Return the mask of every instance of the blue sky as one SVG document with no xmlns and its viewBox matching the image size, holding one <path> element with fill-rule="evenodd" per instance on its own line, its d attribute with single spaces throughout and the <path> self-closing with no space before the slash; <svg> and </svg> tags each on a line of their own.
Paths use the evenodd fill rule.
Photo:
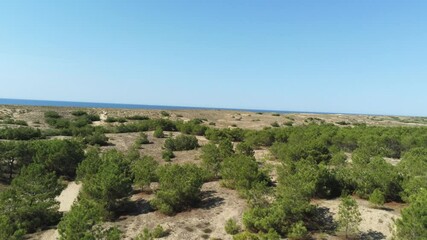
<svg viewBox="0 0 427 240">
<path fill-rule="evenodd" d="M 259 1 L 249 0 L 145 1 L 69 0 L 36 1 L 2 0 L 0 6 L 0 98 L 11 98 L 190 106 L 333 112 L 416 115 L 427 116 L 427 1 L 359 0 L 303 0 Z"/>
</svg>

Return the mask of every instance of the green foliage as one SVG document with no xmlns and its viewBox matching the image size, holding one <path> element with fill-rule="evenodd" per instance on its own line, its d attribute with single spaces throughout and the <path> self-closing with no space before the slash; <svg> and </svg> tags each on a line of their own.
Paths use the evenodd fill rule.
<svg viewBox="0 0 427 240">
<path fill-rule="evenodd" d="M 415 194 L 410 197 L 409 202 L 410 203 L 408 207 L 404 208 L 401 212 L 402 217 L 396 220 L 396 238 L 404 240 L 416 240 L 427 239 L 427 189 L 421 189 Z"/>
<path fill-rule="evenodd" d="M 177 128 L 181 133 L 185 134 L 200 135 L 200 136 L 204 135 L 207 129 L 209 129 L 205 126 L 200 124 L 203 122 L 203 121 L 199 119 L 194 119 L 187 122 L 179 121 L 176 124 Z"/>
<path fill-rule="evenodd" d="M 252 157 L 254 156 L 254 148 L 253 150 L 252 146 L 245 142 L 240 142 L 236 147 L 236 151 L 239 155 L 240 154 Z"/>
<path fill-rule="evenodd" d="M 175 156 L 172 150 L 168 149 L 164 149 L 166 150 L 162 151 L 162 159 L 168 162 L 172 160 L 171 159 L 175 157 Z"/>
<path fill-rule="evenodd" d="M 77 179 L 81 181 L 86 178 L 90 178 L 91 177 L 97 173 L 102 163 L 100 152 L 99 148 L 91 147 L 86 152 L 84 160 L 79 164 L 77 169 L 76 171 L 77 175 Z"/>
<path fill-rule="evenodd" d="M 44 113 L 44 117 L 47 118 L 58 119 L 62 117 L 57 113 L 58 112 L 53 111 L 47 111 Z"/>
<path fill-rule="evenodd" d="M 76 117 L 87 115 L 87 112 L 82 110 L 74 110 L 76 111 L 72 111 L 71 114 L 74 116 L 78 116 Z"/>
<path fill-rule="evenodd" d="M 169 231 L 162 229 L 164 228 L 160 225 L 157 225 L 151 232 L 148 228 L 144 228 L 143 232 L 138 235 L 137 236 L 134 240 L 152 240 L 157 238 L 161 238 L 165 237 L 169 235 Z"/>
<path fill-rule="evenodd" d="M 231 218 L 227 220 L 224 227 L 227 234 L 233 235 L 238 234 L 241 230 L 240 226 L 237 224 L 236 220 L 235 220 Z"/>
<path fill-rule="evenodd" d="M 104 146 L 108 145 L 108 138 L 103 132 L 99 130 L 95 130 L 92 134 L 92 135 L 87 136 L 84 138 L 84 142 L 90 145 L 95 145 Z"/>
<path fill-rule="evenodd" d="M 157 172 L 159 180 L 160 188 L 156 193 L 155 199 L 152 200 L 152 205 L 164 214 L 172 214 L 187 209 L 200 201 L 200 190 L 203 183 L 203 178 L 201 169 L 193 164 L 185 164 L 183 165 L 166 165 L 159 167 Z"/>
<path fill-rule="evenodd" d="M 6 118 L 8 119 L 4 119 L 1 123 L 6 124 L 19 125 L 24 126 L 28 126 L 27 122 L 23 120 L 15 120 L 11 118 Z"/>
<path fill-rule="evenodd" d="M 101 205 L 94 201 L 83 198 L 73 205 L 70 211 L 65 214 L 58 226 L 58 230 L 60 235 L 60 240 L 95 240 L 95 238 L 92 230 L 94 226 L 98 223 L 100 223 L 105 215 L 103 207 Z"/>
<path fill-rule="evenodd" d="M 7 128 L 9 127 L 0 129 L 0 139 L 15 140 L 27 140 L 38 139 L 42 138 L 42 134 L 40 130 L 29 127 Z"/>
<path fill-rule="evenodd" d="M 84 156 L 83 148 L 82 144 L 76 141 L 70 140 L 50 140 L 48 141 L 34 141 L 32 144 L 32 148 L 34 151 L 33 161 L 37 163 L 43 164 L 49 171 L 55 171 L 57 175 L 65 176 L 72 179 L 75 175 L 76 169 L 79 163 L 83 160 Z"/>
<path fill-rule="evenodd" d="M 267 183 L 268 178 L 263 172 L 259 170 L 258 165 L 254 158 L 242 155 L 234 155 L 236 156 L 229 157 L 224 160 L 221 165 L 221 171 L 222 181 L 223 185 L 229 188 L 236 189 L 244 195 L 247 194 L 247 191 L 254 187 L 255 183 L 263 182 Z"/>
<path fill-rule="evenodd" d="M 117 210 L 120 205 L 126 198 L 130 196 L 132 190 L 131 186 L 132 182 L 129 162 L 125 160 L 125 156 L 121 153 L 115 150 L 111 150 L 102 154 L 101 157 L 102 162 L 95 174 L 85 174 L 83 181 L 82 196 L 93 200 L 100 204 L 109 212 L 113 212 Z"/>
<path fill-rule="evenodd" d="M 125 117 L 127 118 L 125 119 L 132 120 L 148 120 L 149 118 L 148 116 L 134 115 L 132 116 Z"/>
<path fill-rule="evenodd" d="M 153 230 L 152 232 L 152 236 L 155 238 L 160 238 L 165 237 L 169 234 L 167 230 L 166 232 L 161 225 L 157 225 Z"/>
<path fill-rule="evenodd" d="M 427 148 L 414 148 L 404 154 L 401 162 L 397 166 L 398 170 L 402 173 L 403 177 L 402 186 L 403 190 L 401 194 L 403 200 L 408 201 L 410 196 L 416 194 L 423 189 L 427 189 Z"/>
<path fill-rule="evenodd" d="M 59 203 L 54 199 L 61 191 L 63 187 L 54 173 L 46 171 L 43 165 L 37 164 L 31 164 L 22 168 L 20 173 L 12 182 L 10 188 L 0 193 L 0 226 L 8 226 L 0 229 L 0 235 L 7 239 L 18 239 L 24 232 L 33 232 L 38 229 L 58 222 L 60 216 L 57 211 L 59 207 Z"/>
<path fill-rule="evenodd" d="M 105 122 L 112 123 L 116 122 L 123 123 L 127 122 L 126 118 L 122 117 L 107 117 L 107 120 L 106 118 Z"/>
<path fill-rule="evenodd" d="M 174 138 L 170 138 L 166 139 L 164 146 L 167 149 L 169 149 L 173 151 L 180 151 L 196 149 L 199 146 L 197 138 L 195 136 L 185 135 L 182 134 Z"/>
<path fill-rule="evenodd" d="M 23 141 L 0 141 L 0 174 L 8 175 L 8 180 L 11 181 L 15 173 L 23 166 L 27 165 L 32 162 L 32 158 L 34 154 L 30 148 L 28 143 Z"/>
<path fill-rule="evenodd" d="M 218 148 L 215 144 L 211 143 L 210 143 L 205 145 L 201 147 L 202 155 L 201 153 L 202 164 L 203 168 L 208 172 L 212 179 L 213 178 L 217 178 L 220 170 L 220 165 L 223 159 Z"/>
<path fill-rule="evenodd" d="M 153 134 L 154 137 L 159 138 L 164 138 L 165 136 L 162 128 L 161 127 L 157 127 Z"/>
<path fill-rule="evenodd" d="M 340 229 L 344 230 L 346 238 L 351 234 L 354 234 L 358 232 L 358 228 L 361 221 L 362 220 L 360 212 L 358 208 L 358 204 L 357 203 L 354 199 L 349 196 L 346 196 L 341 198 L 341 202 L 339 206 L 338 217 L 338 221 Z"/>
<path fill-rule="evenodd" d="M 234 155 L 233 145 L 231 141 L 227 139 L 224 139 L 219 142 L 218 147 L 219 153 L 221 158 L 224 159 L 226 158 Z"/>
<path fill-rule="evenodd" d="M 288 238 L 293 239 L 304 239 L 307 237 L 308 233 L 307 229 L 302 221 L 300 221 L 292 225 L 291 229 L 290 229 L 288 234 Z"/>
<path fill-rule="evenodd" d="M 247 231 L 237 234 L 233 236 L 233 240 L 280 240 L 281 238 L 279 234 L 273 230 L 270 231 L 266 233 L 259 232 L 261 233 L 252 233 Z"/>
<path fill-rule="evenodd" d="M 355 183 L 356 190 L 356 194 L 363 198 L 368 198 L 370 194 L 374 192 L 375 189 L 378 189 L 384 193 L 386 200 L 399 200 L 400 198 L 398 194 L 401 190 L 400 183 L 400 176 L 395 167 L 388 163 L 381 157 L 375 157 L 370 159 L 368 163 L 362 162 L 357 162 L 355 159 L 350 175 Z"/>
<path fill-rule="evenodd" d="M 375 189 L 371 195 L 369 197 L 369 201 L 374 207 L 378 208 L 383 206 L 385 201 L 384 193 L 379 189 Z"/>
<path fill-rule="evenodd" d="M 148 138 L 147 134 L 143 133 L 142 132 L 136 142 L 138 144 L 148 144 L 151 142 L 148 139 Z"/>
<path fill-rule="evenodd" d="M 171 115 L 169 113 L 165 111 L 162 111 L 160 112 L 161 116 L 165 117 L 169 117 Z"/>
<path fill-rule="evenodd" d="M 279 124 L 276 120 L 275 122 L 271 123 L 272 128 L 273 127 L 277 127 L 276 128 L 281 126 Z"/>
<path fill-rule="evenodd" d="M 156 170 L 157 170 L 158 165 L 157 161 L 155 161 L 153 157 L 147 156 L 145 156 L 133 162 L 132 165 L 131 169 L 134 177 L 134 184 L 141 188 L 142 189 L 145 187 L 149 186 L 151 182 L 153 182 L 157 180 Z"/>
</svg>

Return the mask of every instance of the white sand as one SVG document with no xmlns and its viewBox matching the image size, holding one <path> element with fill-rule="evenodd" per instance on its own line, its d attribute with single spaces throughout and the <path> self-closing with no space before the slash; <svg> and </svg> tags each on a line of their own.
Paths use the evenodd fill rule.
<svg viewBox="0 0 427 240">
<path fill-rule="evenodd" d="M 60 202 L 59 212 L 66 212 L 70 210 L 74 202 L 77 198 L 81 187 L 81 184 L 77 184 L 76 182 L 70 182 L 68 185 L 61 193 L 56 199 L 56 200 Z"/>
</svg>

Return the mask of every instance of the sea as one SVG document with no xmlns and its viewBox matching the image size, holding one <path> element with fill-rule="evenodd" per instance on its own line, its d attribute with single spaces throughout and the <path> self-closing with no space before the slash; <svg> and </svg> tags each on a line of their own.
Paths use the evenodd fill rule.
<svg viewBox="0 0 427 240">
<path fill-rule="evenodd" d="M 339 113 L 317 112 L 291 111 L 278 110 L 256 109 L 223 108 L 198 107 L 180 106 L 151 105 L 137 104 L 109 103 L 84 102 L 64 101 L 38 100 L 16 99 L 0 98 L 0 105 L 15 105 L 38 106 L 44 106 L 67 107 L 97 108 L 105 108 L 128 109 L 140 109 L 163 110 L 224 110 L 243 111 L 250 112 L 273 113 L 302 113 L 325 114 L 337 114 Z"/>
</svg>

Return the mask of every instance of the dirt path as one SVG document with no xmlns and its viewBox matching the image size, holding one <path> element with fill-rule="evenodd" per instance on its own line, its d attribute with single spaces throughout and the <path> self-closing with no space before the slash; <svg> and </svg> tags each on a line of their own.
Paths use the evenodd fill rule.
<svg viewBox="0 0 427 240">
<path fill-rule="evenodd" d="M 76 182 L 70 182 L 68 185 L 61 193 L 56 199 L 56 200 L 60 202 L 59 212 L 68 212 L 76 199 L 79 193 L 81 186 L 81 184 L 77 184 Z"/>
</svg>

